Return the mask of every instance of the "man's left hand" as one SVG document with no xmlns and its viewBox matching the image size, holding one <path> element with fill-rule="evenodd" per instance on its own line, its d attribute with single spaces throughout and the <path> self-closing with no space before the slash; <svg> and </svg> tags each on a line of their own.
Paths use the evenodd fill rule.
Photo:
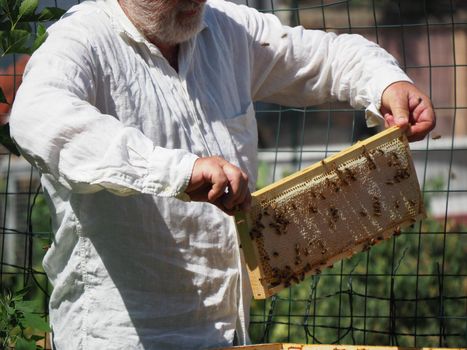
<svg viewBox="0 0 467 350">
<path fill-rule="evenodd" d="M 401 81 L 392 84 L 384 90 L 382 97 L 381 112 L 384 117 L 386 127 L 396 125 L 406 129 L 407 136 L 409 141 L 416 141 L 421 140 L 436 126 L 436 119 L 434 110 L 430 98 L 423 93 L 415 86 L 409 82 Z"/>
</svg>

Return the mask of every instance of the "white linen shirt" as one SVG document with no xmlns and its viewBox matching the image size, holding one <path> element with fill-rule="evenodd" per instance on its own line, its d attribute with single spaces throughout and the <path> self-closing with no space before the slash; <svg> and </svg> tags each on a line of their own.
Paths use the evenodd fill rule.
<svg viewBox="0 0 467 350">
<path fill-rule="evenodd" d="M 50 317 L 57 349 L 199 349 L 231 345 L 236 330 L 240 343 L 247 343 L 248 305 L 251 296 L 244 276 L 233 220 L 210 204 L 189 202 L 185 192 L 196 157 L 219 155 L 246 171 L 253 191 L 256 178 L 257 129 L 252 101 L 260 100 L 295 106 L 306 106 L 330 100 L 349 100 L 354 107 L 366 107 L 368 116 L 377 115 L 382 91 L 393 82 L 408 79 L 391 56 L 382 49 L 359 36 L 342 35 L 282 26 L 274 15 L 262 14 L 253 9 L 219 0 L 208 0 L 201 31 L 191 40 L 180 45 L 178 72 L 173 69 L 157 48 L 143 37 L 125 15 L 115 0 L 98 0 L 77 5 L 48 30 L 49 37 L 29 62 L 11 114 L 11 132 L 26 158 L 40 170 L 43 187 L 52 209 L 54 237 L 52 246 L 44 257 L 44 267 L 54 287 L 50 302 Z"/>
</svg>

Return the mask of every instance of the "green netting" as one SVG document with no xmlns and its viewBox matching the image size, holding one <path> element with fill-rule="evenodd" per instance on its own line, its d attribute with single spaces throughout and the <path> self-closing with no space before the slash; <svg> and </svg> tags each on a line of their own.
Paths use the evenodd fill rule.
<svg viewBox="0 0 467 350">
<path fill-rule="evenodd" d="M 340 263 L 318 275 L 267 300 L 253 303 L 250 332 L 254 342 L 282 341 L 304 343 L 326 343 L 448 347 L 467 347 L 467 31 L 467 2 L 462 0 L 342 0 L 270 1 L 238 2 L 277 14 L 285 23 L 340 33 L 357 33 L 379 43 L 397 58 L 401 65 L 414 80 L 433 100 L 438 118 L 438 125 L 431 137 L 411 145 L 418 175 L 428 211 L 428 218 L 403 234 Z M 376 132 L 366 128 L 362 111 L 354 111 L 347 104 L 333 103 L 300 109 L 256 102 L 259 131 L 260 161 L 258 188 L 266 185 Z M 41 261 L 51 239 L 48 211 L 39 185 L 38 174 L 23 160 L 2 149 L 0 156 L 0 289 L 18 290 L 25 286 L 32 287 L 28 297 L 40 300 L 44 314 L 50 289 L 42 269 Z M 24 66 L 23 57 L 3 57 L 0 64 L 0 85 L 10 84 L 15 89 Z M 41 6 L 55 6 L 67 8 L 78 1 L 41 1 Z M 3 121 L 7 116 L 7 108 L 1 111 Z"/>
</svg>

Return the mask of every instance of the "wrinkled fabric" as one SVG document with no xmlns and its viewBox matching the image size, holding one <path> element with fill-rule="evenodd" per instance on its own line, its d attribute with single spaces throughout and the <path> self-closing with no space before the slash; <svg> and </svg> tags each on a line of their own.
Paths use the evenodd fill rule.
<svg viewBox="0 0 467 350">
<path fill-rule="evenodd" d="M 248 307 L 251 296 L 242 267 L 238 241 L 232 219 L 210 204 L 190 202 L 185 192 L 194 163 L 198 157 L 220 155 L 248 173 L 250 189 L 254 189 L 256 170 L 257 133 L 253 102 L 259 100 L 295 106 L 305 106 L 332 100 L 348 100 L 356 108 L 366 107 L 370 123 L 378 113 L 382 91 L 393 82 L 408 79 L 391 56 L 375 45 L 356 35 L 342 35 L 282 26 L 273 15 L 261 14 L 253 9 L 218 0 L 207 1 L 202 30 L 195 38 L 180 45 L 178 73 L 171 67 L 155 46 L 147 41 L 130 22 L 115 0 L 104 0 L 77 5 L 48 30 L 49 37 L 29 62 L 11 114 L 11 132 L 25 157 L 40 170 L 43 187 L 51 208 L 54 234 L 53 244 L 44 258 L 44 267 L 54 287 L 50 302 L 50 316 L 56 349 L 198 349 L 227 346 L 233 342 L 235 330 L 240 343 L 247 343 Z"/>
</svg>

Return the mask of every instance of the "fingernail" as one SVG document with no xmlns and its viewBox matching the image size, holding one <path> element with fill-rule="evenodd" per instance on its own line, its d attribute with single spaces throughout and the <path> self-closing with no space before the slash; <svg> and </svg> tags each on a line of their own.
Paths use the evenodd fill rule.
<svg viewBox="0 0 467 350">
<path fill-rule="evenodd" d="M 406 124 L 408 122 L 407 118 L 403 117 L 404 116 L 400 116 L 396 118 L 396 123 L 399 124 Z"/>
</svg>

